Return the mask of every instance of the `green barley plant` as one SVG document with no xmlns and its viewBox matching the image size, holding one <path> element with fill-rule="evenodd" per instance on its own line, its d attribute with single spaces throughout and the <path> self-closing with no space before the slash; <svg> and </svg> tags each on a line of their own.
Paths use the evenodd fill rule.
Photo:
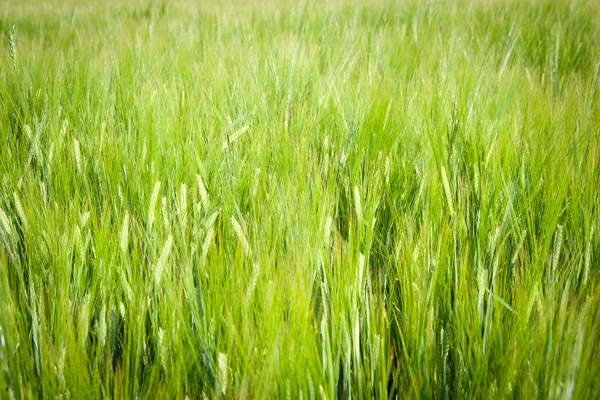
<svg viewBox="0 0 600 400">
<path fill-rule="evenodd" d="M 5 0 L 0 8 L 0 288 L 0 398 L 274 398 L 307 399 L 360 398 L 600 398 L 600 3 L 580 0 L 386 0 L 149 1 Z"/>
<path fill-rule="evenodd" d="M 16 68 L 17 59 L 16 42 L 15 38 L 15 34 L 16 26 L 13 24 L 9 32 L 9 38 L 8 36 L 9 46 L 10 56 L 13 64 Z"/>
</svg>

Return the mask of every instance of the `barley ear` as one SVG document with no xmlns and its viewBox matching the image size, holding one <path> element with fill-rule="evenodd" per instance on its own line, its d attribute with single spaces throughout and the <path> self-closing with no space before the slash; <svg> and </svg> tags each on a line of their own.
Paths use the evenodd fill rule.
<svg viewBox="0 0 600 400">
<path fill-rule="evenodd" d="M 12 60 L 13 66 L 15 66 L 16 68 L 17 60 L 16 41 L 15 36 L 16 26 L 13 24 L 9 33 L 9 45 L 10 55 Z"/>
<path fill-rule="evenodd" d="M 129 215 L 127 211 L 124 218 L 120 236 L 120 243 L 119 241 L 120 248 L 123 253 L 126 253 L 127 251 L 129 239 Z"/>
<path fill-rule="evenodd" d="M 231 221 L 233 228 L 240 243 L 244 249 L 245 253 L 248 254 L 250 250 L 249 244 L 245 234 L 242 227 L 239 223 L 235 218 L 234 216 L 231 216 Z"/>
<path fill-rule="evenodd" d="M 149 205 L 148 214 L 148 228 L 150 229 L 152 226 L 155 219 L 155 212 L 156 206 L 158 199 L 161 183 L 160 181 L 157 181 L 154 186 L 151 196 Z"/>
<path fill-rule="evenodd" d="M 453 215 L 454 217 L 454 210 L 452 197 L 449 183 L 445 168 L 446 167 L 442 166 L 441 171 L 444 190 L 448 205 L 449 211 L 452 217 Z"/>
<path fill-rule="evenodd" d="M 554 255 L 553 253 L 552 265 L 553 273 L 555 272 L 558 264 L 561 251 L 563 236 L 563 226 L 561 225 L 557 225 L 557 229 L 555 238 Z"/>
<path fill-rule="evenodd" d="M 1 207 L 0 210 L 0 226 L 2 229 L 5 235 L 10 235 L 12 231 L 12 226 L 8 217 Z"/>
<path fill-rule="evenodd" d="M 184 230 L 187 228 L 187 187 L 185 183 L 182 183 L 181 188 L 180 186 L 179 203 L 179 214 L 181 223 Z"/>
<path fill-rule="evenodd" d="M 169 235 L 161 251 L 161 253 L 155 267 L 155 281 L 157 286 L 160 286 L 160 283 L 166 262 L 170 253 L 171 248 L 173 240 L 172 235 Z"/>
<path fill-rule="evenodd" d="M 361 202 L 360 192 L 357 186 L 355 186 L 354 189 L 355 210 L 356 212 L 357 218 L 359 223 L 362 222 L 363 218 L 363 212 Z"/>
<path fill-rule="evenodd" d="M 80 145 L 78 140 L 77 139 L 73 139 L 74 153 L 75 160 L 77 173 L 79 176 L 82 172 L 82 167 L 81 158 Z"/>
<path fill-rule="evenodd" d="M 28 222 L 21 202 L 16 192 L 13 192 L 13 196 L 16 210 L 19 217 L 21 221 L 22 228 L 26 233 L 28 230 Z"/>
<path fill-rule="evenodd" d="M 208 205 L 209 198 L 205 183 L 201 175 L 197 174 L 196 177 L 198 189 L 203 206 L 207 209 Z"/>
<path fill-rule="evenodd" d="M 227 388 L 227 380 L 228 370 L 227 353 L 218 353 L 218 366 L 219 388 L 222 394 L 226 396 Z"/>
</svg>

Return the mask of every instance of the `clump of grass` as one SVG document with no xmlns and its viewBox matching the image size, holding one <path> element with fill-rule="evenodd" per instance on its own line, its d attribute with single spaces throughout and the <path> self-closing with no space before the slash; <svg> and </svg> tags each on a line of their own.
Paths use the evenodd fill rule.
<svg viewBox="0 0 600 400">
<path fill-rule="evenodd" d="M 596 3 L 570 0 L 528 2 L 468 0 L 432 2 L 315 2 L 299 5 L 273 0 L 232 5 L 221 3 L 107 4 L 25 0 L 2 5 L 0 17 L 5 22 L 0 50 L 0 158 L 0 397 L 314 398 L 363 397 L 390 398 L 598 398 L 600 384 L 599 195 L 596 187 L 600 177 L 600 99 L 598 95 L 600 10 Z"/>
</svg>

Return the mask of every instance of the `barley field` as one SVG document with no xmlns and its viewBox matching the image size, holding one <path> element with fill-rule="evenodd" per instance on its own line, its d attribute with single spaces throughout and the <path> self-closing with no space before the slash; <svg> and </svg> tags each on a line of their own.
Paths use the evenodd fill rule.
<svg viewBox="0 0 600 400">
<path fill-rule="evenodd" d="M 360 398 L 591 399 L 600 397 L 600 2 L 571 0 L 307 1 L 229 1 L 2 0 L 0 16 L 0 399 L 160 398 L 267 398 L 312 399 Z"/>
</svg>

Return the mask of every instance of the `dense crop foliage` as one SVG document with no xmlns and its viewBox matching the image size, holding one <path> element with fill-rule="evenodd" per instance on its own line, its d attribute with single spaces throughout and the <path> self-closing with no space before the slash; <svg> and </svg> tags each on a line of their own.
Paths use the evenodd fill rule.
<svg viewBox="0 0 600 400">
<path fill-rule="evenodd" d="M 600 6 L 591 2 L 556 1 L 518 2 L 475 0 L 354 4 L 335 1 L 291 5 L 273 1 L 224 5 L 185 3 L 52 2 L 4 0 L 0 18 L 0 398 L 280 397 L 312 399 L 344 397 L 457 398 L 600 398 Z"/>
</svg>

